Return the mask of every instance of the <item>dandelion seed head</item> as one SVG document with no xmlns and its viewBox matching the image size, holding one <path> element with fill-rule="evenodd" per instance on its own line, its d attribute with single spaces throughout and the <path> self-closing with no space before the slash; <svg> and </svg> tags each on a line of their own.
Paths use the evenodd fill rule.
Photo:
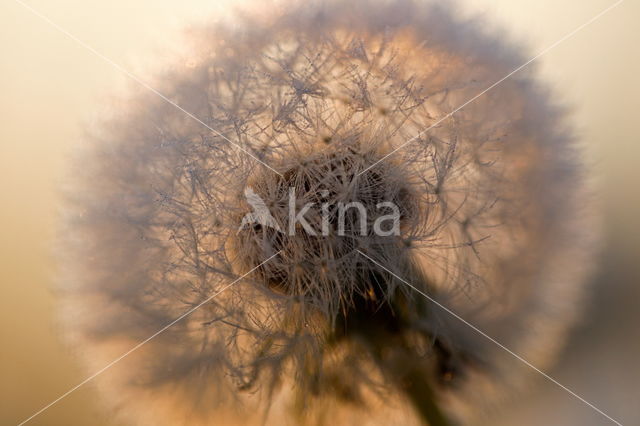
<svg viewBox="0 0 640 426">
<path fill-rule="evenodd" d="M 148 343 L 98 382 L 106 400 L 124 418 L 147 424 L 207 424 L 212 417 L 257 422 L 284 418 L 320 423 L 330 408 L 331 419 L 381 425 L 401 412 L 404 424 L 419 423 L 408 408 L 407 377 L 412 374 L 431 383 L 444 410 L 455 419 L 470 419 L 526 377 L 489 342 L 406 286 L 403 278 L 540 368 L 552 359 L 577 313 L 593 239 L 586 213 L 582 168 L 562 109 L 528 70 L 513 76 L 450 116 L 451 112 L 527 60 L 484 21 L 458 19 L 455 7 L 403 0 L 358 2 L 286 3 L 287 8 L 240 14 L 233 25 L 220 23 L 191 31 L 196 48 L 192 59 L 162 76 L 154 87 L 216 131 L 212 131 L 152 93 L 133 95 L 119 112 L 93 131 L 92 142 L 72 180 L 63 240 L 65 273 L 62 288 L 66 327 L 89 363 L 98 368 L 216 293 L 210 301 Z M 388 212 L 378 209 L 379 202 L 392 202 L 400 211 L 399 233 L 381 236 L 371 232 L 371 224 Z M 247 187 L 264 202 L 277 227 L 241 222 L 248 213 Z M 312 203 L 305 217 L 317 236 L 302 227 L 289 234 L 291 189 L 300 207 Z M 365 233 L 356 207 L 344 212 L 341 235 L 339 203 L 359 202 L 367 213 Z M 364 251 L 392 273 L 359 254 Z"/>
</svg>

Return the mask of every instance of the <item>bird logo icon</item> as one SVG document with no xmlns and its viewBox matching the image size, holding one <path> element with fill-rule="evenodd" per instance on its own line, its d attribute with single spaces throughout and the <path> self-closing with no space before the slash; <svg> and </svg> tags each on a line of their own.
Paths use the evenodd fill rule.
<svg viewBox="0 0 640 426">
<path fill-rule="evenodd" d="M 257 224 L 267 227 L 273 228 L 281 232 L 281 228 L 280 227 L 268 209 L 264 201 L 251 187 L 247 187 L 244 191 L 245 197 L 249 205 L 253 208 L 253 212 L 246 213 L 243 218 L 236 234 L 240 232 L 246 225 Z"/>
</svg>

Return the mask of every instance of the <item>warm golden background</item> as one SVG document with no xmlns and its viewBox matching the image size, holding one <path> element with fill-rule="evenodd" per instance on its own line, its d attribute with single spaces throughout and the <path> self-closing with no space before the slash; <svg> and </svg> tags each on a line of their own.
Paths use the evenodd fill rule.
<svg viewBox="0 0 640 426">
<path fill-rule="evenodd" d="M 59 207 L 56 191 L 74 147 L 82 143 L 82 128 L 97 116 L 105 98 L 129 85 L 127 76 L 13 0 L 3 0 L 0 10 L 0 425 L 15 425 L 87 377 L 60 338 L 55 321 L 55 300 L 51 288 L 55 275 L 52 241 Z M 640 180 L 640 100 L 640 25 L 640 2 L 627 0 L 615 9 L 536 61 L 542 73 L 566 103 L 574 107 L 574 122 L 594 164 L 594 176 L 599 178 L 605 214 L 605 241 L 590 312 L 568 343 L 568 349 L 551 375 L 625 425 L 640 424 L 640 307 L 640 191 L 637 186 Z M 92 0 L 28 0 L 28 4 L 105 56 L 129 70 L 143 75 L 151 62 L 171 59 L 182 27 L 200 21 L 233 3 L 228 1 L 114 0 L 107 2 Z M 536 52 L 548 46 L 607 7 L 614 0 L 470 0 L 464 3 L 466 12 L 483 12 Z M 495 425 L 603 425 L 612 423 L 558 387 L 541 379 L 520 402 L 488 423 Z M 109 415 L 101 412 L 95 390 L 88 384 L 31 421 L 29 425 L 111 425 Z M 527 368 L 514 359 L 514 368 Z"/>
</svg>

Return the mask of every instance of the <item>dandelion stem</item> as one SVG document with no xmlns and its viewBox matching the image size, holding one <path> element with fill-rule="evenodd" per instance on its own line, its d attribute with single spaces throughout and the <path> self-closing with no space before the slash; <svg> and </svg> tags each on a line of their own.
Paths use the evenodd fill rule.
<svg viewBox="0 0 640 426">
<path fill-rule="evenodd" d="M 430 384 L 424 378 L 424 373 L 419 371 L 419 368 L 410 367 L 403 380 L 405 385 L 404 390 L 407 396 L 412 403 L 416 411 L 428 426 L 449 426 L 450 422 L 448 421 L 435 400 L 435 396 Z"/>
</svg>

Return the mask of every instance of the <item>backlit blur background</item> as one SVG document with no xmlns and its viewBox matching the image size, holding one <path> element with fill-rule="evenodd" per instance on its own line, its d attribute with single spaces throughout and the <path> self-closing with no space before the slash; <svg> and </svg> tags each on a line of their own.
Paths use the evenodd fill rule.
<svg viewBox="0 0 640 426">
<path fill-rule="evenodd" d="M 0 425 L 16 425 L 87 377 L 63 342 L 55 322 L 55 301 L 51 285 L 55 277 L 52 240 L 60 207 L 56 192 L 74 148 L 82 143 L 82 129 L 99 115 L 103 101 L 132 84 L 122 72 L 14 0 L 2 0 L 0 7 Z M 574 108 L 573 123 L 588 152 L 599 185 L 604 214 L 604 241 L 587 316 L 567 342 L 567 348 L 556 367 L 549 372 L 557 380 L 624 425 L 640 424 L 640 157 L 640 24 L 640 2 L 628 0 L 536 61 L 542 75 L 564 102 Z M 128 70 L 144 77 L 155 62 L 175 60 L 182 29 L 228 10 L 231 1 L 111 0 L 24 0 L 28 5 L 99 53 Z M 468 0 L 463 3 L 465 13 L 481 13 L 530 48 L 531 57 L 610 6 L 615 0 Z M 602 425 L 615 424 L 551 382 L 541 377 L 521 399 L 486 422 L 492 425 Z M 101 411 L 96 391 L 88 383 L 32 420 L 29 425 L 114 425 L 108 413 Z M 513 359 L 513 368 L 529 368 Z"/>
</svg>

